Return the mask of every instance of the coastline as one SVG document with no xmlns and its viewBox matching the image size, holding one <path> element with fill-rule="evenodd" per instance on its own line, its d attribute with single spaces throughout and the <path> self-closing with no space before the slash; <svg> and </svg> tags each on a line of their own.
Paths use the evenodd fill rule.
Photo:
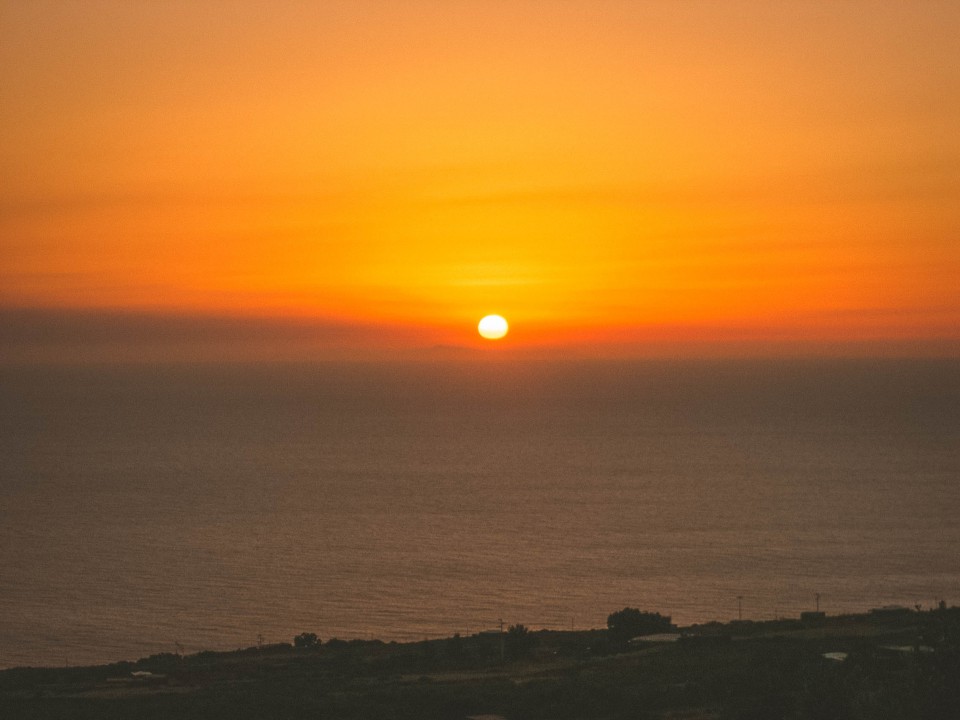
<svg viewBox="0 0 960 720">
<path fill-rule="evenodd" d="M 133 662 L 73 668 L 16 668 L 0 671 L 0 714 L 10 718 L 215 717 L 471 717 L 475 716 L 600 718 L 638 716 L 656 718 L 748 718 L 767 707 L 767 717 L 816 718 L 831 710 L 896 701 L 898 709 L 887 707 L 883 717 L 950 717 L 932 712 L 960 710 L 960 696 L 953 682 L 960 667 L 960 607 L 929 609 L 886 608 L 854 615 L 805 614 L 804 619 L 716 622 L 677 628 L 675 633 L 616 642 L 609 630 L 528 630 L 524 628 L 408 643 L 361 640 L 314 639 L 307 632 L 289 643 L 182 656 L 166 652 Z"/>
</svg>

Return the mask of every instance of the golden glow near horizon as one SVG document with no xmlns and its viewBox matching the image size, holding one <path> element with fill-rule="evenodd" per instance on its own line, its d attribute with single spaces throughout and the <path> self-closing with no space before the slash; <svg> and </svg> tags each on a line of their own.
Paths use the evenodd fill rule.
<svg viewBox="0 0 960 720">
<path fill-rule="evenodd" d="M 491 305 L 525 327 L 524 342 L 546 345 L 623 345 L 642 350 L 649 343 L 954 343 L 960 340 L 960 46 L 960 5 L 949 2 L 634 2 L 440 2 L 154 2 L 28 3 L 0 0 L 0 305 L 307 319 L 370 329 L 370 344 L 385 327 L 422 336 L 426 344 L 470 344 L 466 330 Z"/>
<path fill-rule="evenodd" d="M 499 315 L 487 315 L 480 320 L 478 324 L 478 331 L 480 335 L 486 339 L 494 340 L 503 338 L 509 330 L 509 326 L 505 318 Z"/>
</svg>

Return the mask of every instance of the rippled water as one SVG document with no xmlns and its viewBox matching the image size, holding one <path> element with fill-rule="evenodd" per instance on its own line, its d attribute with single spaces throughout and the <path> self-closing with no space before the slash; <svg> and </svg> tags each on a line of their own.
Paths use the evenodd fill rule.
<svg viewBox="0 0 960 720">
<path fill-rule="evenodd" d="M 601 627 L 608 613 L 628 605 L 664 612 L 682 623 L 735 617 L 741 595 L 744 617 L 769 618 L 812 608 L 816 592 L 826 612 L 858 611 L 889 603 L 960 602 L 960 365 L 957 361 L 658 362 L 654 363 L 195 366 L 0 368 L 0 666 L 110 661 L 166 651 L 232 648 L 288 640 L 303 630 L 344 638 L 418 639 L 495 627 L 500 618 L 534 627 Z"/>
</svg>

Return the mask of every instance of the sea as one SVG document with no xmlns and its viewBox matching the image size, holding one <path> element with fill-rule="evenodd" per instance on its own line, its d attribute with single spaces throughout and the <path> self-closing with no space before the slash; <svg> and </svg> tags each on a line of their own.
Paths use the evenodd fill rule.
<svg viewBox="0 0 960 720">
<path fill-rule="evenodd" d="M 941 601 L 960 605 L 960 360 L 824 359 L 578 361 L 446 359 L 428 362 L 72 365 L 0 367 L 0 667 L 105 663 L 160 653 L 234 649 L 290 641 L 302 631 L 330 638 L 409 641 L 473 633 L 515 624 L 555 630 L 605 627 L 607 615 L 627 606 L 662 613 L 680 624 L 787 617 L 818 608 L 831 615 L 893 605 L 926 609 Z"/>
</svg>

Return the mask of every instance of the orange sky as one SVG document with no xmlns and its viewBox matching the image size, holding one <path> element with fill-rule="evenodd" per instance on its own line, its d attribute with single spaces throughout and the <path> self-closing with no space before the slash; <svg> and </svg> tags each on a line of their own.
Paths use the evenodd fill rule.
<svg viewBox="0 0 960 720">
<path fill-rule="evenodd" d="M 512 347 L 575 346 L 583 354 L 642 354 L 663 346 L 696 354 L 719 345 L 790 352 L 897 346 L 911 353 L 960 351 L 960 3 L 798 2 L 479 1 L 391 2 L 0 0 L 0 304 L 7 309 L 241 318 L 353 328 L 354 343 L 377 348 L 480 344 L 473 329 L 480 316 L 495 311 L 510 319 Z M 317 348 L 336 351 L 343 334 L 324 334 Z"/>
</svg>

